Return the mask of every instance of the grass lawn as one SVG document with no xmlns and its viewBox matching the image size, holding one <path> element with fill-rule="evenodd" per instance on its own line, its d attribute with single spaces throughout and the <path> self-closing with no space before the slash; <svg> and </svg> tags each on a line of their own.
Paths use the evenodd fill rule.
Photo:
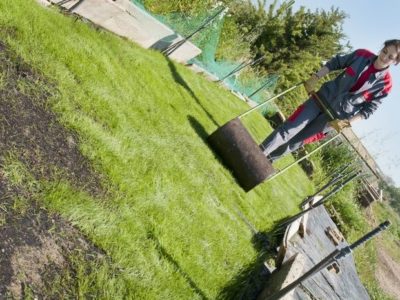
<svg viewBox="0 0 400 300">
<path fill-rule="evenodd" d="M 10 147 L 1 156 L 3 174 L 13 186 L 22 186 L 47 209 L 67 219 L 109 258 L 87 270 L 83 267 L 74 271 L 76 283 L 69 293 L 76 296 L 115 299 L 209 299 L 232 296 L 246 284 L 244 279 L 250 268 L 260 263 L 261 250 L 254 248 L 253 233 L 247 223 L 251 222 L 260 232 L 269 232 L 277 220 L 298 212 L 298 203 L 313 191 L 313 186 L 300 168 L 296 167 L 270 182 L 264 183 L 248 193 L 244 192 L 206 143 L 206 137 L 224 123 L 247 109 L 247 105 L 222 88 L 156 52 L 145 50 L 128 41 L 59 13 L 56 9 L 43 9 L 32 0 L 0 1 L 0 39 L 17 56 L 38 74 L 34 80 L 20 78 L 14 89 L 29 96 L 32 105 L 55 113 L 56 122 L 42 129 L 44 144 L 55 145 L 76 144 L 88 164 L 82 163 L 90 172 L 83 176 L 84 169 L 69 167 L 70 160 L 60 164 L 57 159 L 49 172 L 44 153 L 50 146 L 39 150 Z M 258 142 L 271 130 L 260 114 L 254 113 L 243 120 Z M 61 124 L 76 139 L 71 142 L 65 135 L 66 143 L 52 144 L 53 139 L 65 138 L 54 129 Z M 68 146 L 53 149 L 61 158 L 70 156 L 59 155 Z M 37 123 L 27 123 L 28 133 L 36 129 Z M 37 162 L 29 164 L 23 157 L 38 157 Z M 2 70 L 2 79 L 7 78 L 7 70 Z M 293 159 L 289 157 L 282 164 L 288 163 Z"/>
</svg>

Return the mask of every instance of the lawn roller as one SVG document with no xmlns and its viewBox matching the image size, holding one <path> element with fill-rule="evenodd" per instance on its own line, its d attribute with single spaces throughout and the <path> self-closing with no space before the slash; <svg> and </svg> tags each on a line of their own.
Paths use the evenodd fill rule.
<svg viewBox="0 0 400 300">
<path fill-rule="evenodd" d="M 226 123 L 213 132 L 208 138 L 208 142 L 214 150 L 222 159 L 228 168 L 231 169 L 240 186 L 247 192 L 275 173 L 271 163 L 265 156 L 257 144 L 243 125 L 240 119 L 250 113 L 271 101 L 293 90 L 304 83 L 300 82 L 277 95 L 273 96 L 262 103 L 252 108 Z"/>
</svg>

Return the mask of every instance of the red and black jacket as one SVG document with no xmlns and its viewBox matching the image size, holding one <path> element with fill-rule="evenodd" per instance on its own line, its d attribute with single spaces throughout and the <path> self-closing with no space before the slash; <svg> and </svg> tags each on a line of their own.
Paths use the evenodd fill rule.
<svg viewBox="0 0 400 300">
<path fill-rule="evenodd" d="M 330 71 L 337 70 L 345 70 L 333 80 L 324 83 L 317 93 L 328 104 L 339 119 L 347 119 L 358 114 L 367 119 L 377 108 L 381 103 L 382 99 L 387 96 L 391 89 L 392 85 L 392 80 L 388 68 L 374 72 L 370 72 L 364 83 L 355 90 L 353 89 L 363 72 L 367 70 L 374 62 L 377 56 L 373 53 L 364 49 L 360 49 L 346 55 L 337 55 L 327 62 L 326 66 Z"/>
</svg>

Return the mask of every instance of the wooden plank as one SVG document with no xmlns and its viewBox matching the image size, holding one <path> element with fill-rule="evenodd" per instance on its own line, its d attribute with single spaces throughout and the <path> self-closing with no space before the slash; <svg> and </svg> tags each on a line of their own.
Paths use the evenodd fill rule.
<svg viewBox="0 0 400 300">
<path fill-rule="evenodd" d="M 296 292 L 292 295 L 293 299 L 328 299 L 370 299 L 368 294 L 358 277 L 355 266 L 353 256 L 351 254 L 338 262 L 340 273 L 336 274 L 325 269 L 303 282 L 301 287 L 296 288 Z M 284 262 L 296 253 L 299 253 L 305 257 L 304 270 L 306 271 L 310 269 L 329 254 L 335 250 L 335 245 L 325 233 L 326 228 L 330 227 L 337 230 L 337 228 L 324 207 L 320 206 L 309 213 L 307 225 L 308 233 L 302 239 L 298 234 L 289 241 L 285 257 Z M 340 249 L 348 245 L 344 239 L 337 247 Z"/>
</svg>

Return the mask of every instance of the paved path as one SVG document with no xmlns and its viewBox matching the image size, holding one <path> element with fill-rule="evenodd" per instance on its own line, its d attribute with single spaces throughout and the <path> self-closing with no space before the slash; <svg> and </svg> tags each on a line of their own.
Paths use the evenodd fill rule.
<svg viewBox="0 0 400 300">
<path fill-rule="evenodd" d="M 145 48 L 155 48 L 159 49 L 182 39 L 182 37 L 178 35 L 171 29 L 140 8 L 136 6 L 128 0 L 84 0 L 79 2 L 79 0 L 73 0 L 61 5 L 68 9 L 72 8 L 71 11 L 110 31 L 127 38 L 137 43 Z M 200 54 L 201 50 L 191 43 L 187 41 L 183 46 L 170 55 L 170 58 L 180 62 L 185 62 Z M 56 4 L 63 0 L 46 0 Z"/>
</svg>

